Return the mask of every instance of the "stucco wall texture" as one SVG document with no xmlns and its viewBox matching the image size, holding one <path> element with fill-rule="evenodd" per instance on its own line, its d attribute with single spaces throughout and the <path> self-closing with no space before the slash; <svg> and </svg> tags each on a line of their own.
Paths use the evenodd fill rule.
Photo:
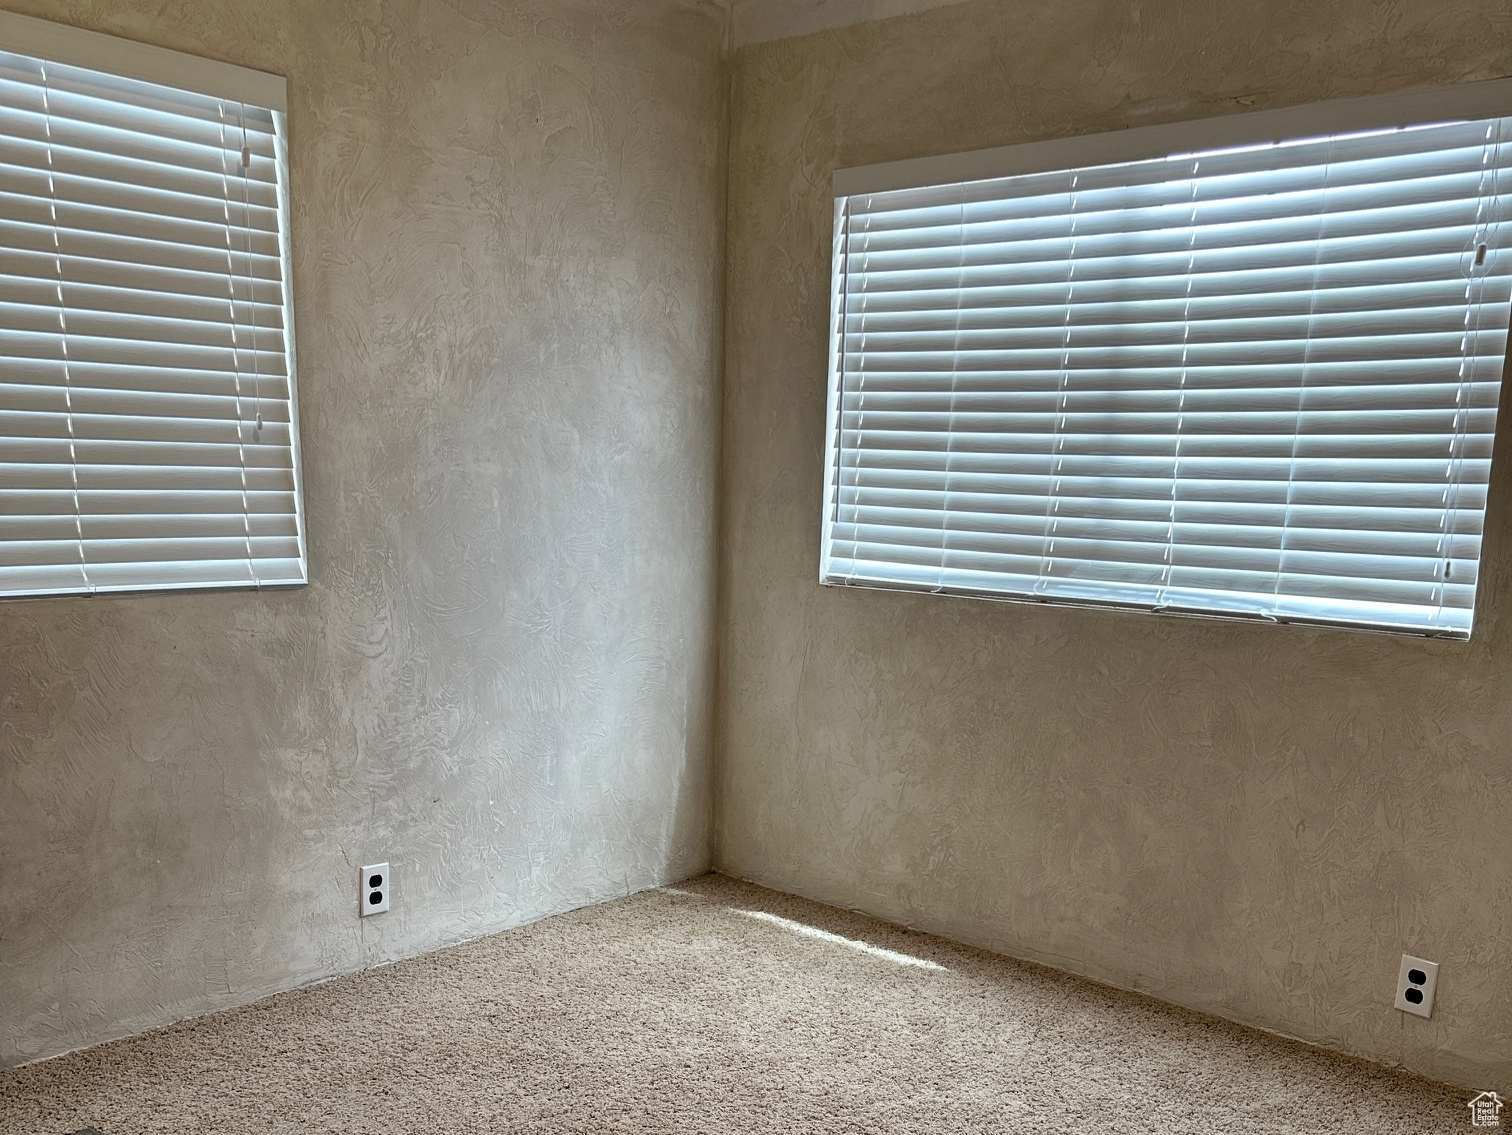
<svg viewBox="0 0 1512 1135">
<path fill-rule="evenodd" d="M 726 342 L 720 697 L 716 775 L 716 865 L 734 875 L 1153 993 L 1169 1000 L 1480 1088 L 1512 1086 L 1512 447 L 1499 446 L 1477 628 L 1470 643 L 823 588 L 817 584 L 822 487 L 832 170 L 852 165 L 1512 73 L 1512 11 L 1500 0 L 1274 0 L 1244 5 L 1197 0 L 982 0 L 736 51 L 733 64 Z M 1392 1008 L 1399 957 L 1405 950 L 1443 964 L 1433 1019 L 1407 1018 Z"/>
<path fill-rule="evenodd" d="M 0 1065 L 22 1062 L 691 874 L 715 860 L 726 871 L 1476 1087 L 1512 1085 L 1512 631 L 1512 447 L 1498 456 L 1478 627 L 1470 644 L 828 589 L 817 586 L 832 169 L 847 165 L 1512 72 L 1512 11 L 1492 0 L 1287 2 L 985 0 L 724 54 L 724 15 L 692 0 L 0 0 L 4 7 L 289 75 L 297 320 L 312 585 L 294 592 L 0 603 Z M 1405 949 L 1443 963 L 1434 1020 L 1405 1019 L 1390 1008 L 1398 955 Z M 396 866 L 395 911 L 358 921 L 355 867 L 385 858 Z M 725 299 L 723 498 L 718 499 L 721 300 Z M 717 758 L 710 776 L 716 634 L 720 647 Z"/>
<path fill-rule="evenodd" d="M 288 75 L 299 375 L 312 584 L 295 591 L 0 603 L 0 1064 L 23 1062 L 696 873 L 708 867 L 727 63 L 721 9 L 679 0 L 3 0 L 14 10 Z M 380 859 L 395 864 L 394 911 L 358 921 L 356 870 Z"/>
</svg>

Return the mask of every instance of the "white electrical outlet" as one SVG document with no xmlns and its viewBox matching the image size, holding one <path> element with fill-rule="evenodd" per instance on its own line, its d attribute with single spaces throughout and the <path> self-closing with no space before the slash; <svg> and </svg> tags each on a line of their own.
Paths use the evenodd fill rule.
<svg viewBox="0 0 1512 1135">
<path fill-rule="evenodd" d="M 360 881 L 360 916 L 365 917 L 389 911 L 390 905 L 391 879 L 391 869 L 388 862 L 362 867 Z"/>
<path fill-rule="evenodd" d="M 1403 954 L 1402 958 L 1397 987 L 1395 1007 L 1399 1010 L 1426 1018 L 1431 1017 L 1439 967 L 1437 963 Z"/>
</svg>

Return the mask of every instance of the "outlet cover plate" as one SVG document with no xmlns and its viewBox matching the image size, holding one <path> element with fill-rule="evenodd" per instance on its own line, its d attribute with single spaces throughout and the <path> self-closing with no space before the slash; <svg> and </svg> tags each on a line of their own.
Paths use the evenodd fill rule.
<svg viewBox="0 0 1512 1135">
<path fill-rule="evenodd" d="M 362 917 L 379 914 L 389 910 L 392 881 L 390 863 L 381 863 L 362 867 L 359 882 L 359 910 Z"/>
<path fill-rule="evenodd" d="M 1433 1008 L 1439 965 L 1434 962 L 1403 954 L 1398 979 L 1395 1007 L 1399 1010 L 1425 1018 L 1431 1017 Z M 1410 990 L 1417 990 L 1422 996 L 1416 1003 L 1407 997 Z M 1422 981 L 1413 980 L 1422 976 Z"/>
</svg>

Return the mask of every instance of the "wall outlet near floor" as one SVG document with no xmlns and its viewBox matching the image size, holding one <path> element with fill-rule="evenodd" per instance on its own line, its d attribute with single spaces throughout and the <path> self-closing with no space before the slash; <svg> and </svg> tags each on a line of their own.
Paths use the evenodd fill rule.
<svg viewBox="0 0 1512 1135">
<path fill-rule="evenodd" d="M 1401 962 L 1395 1005 L 1397 1009 L 1426 1018 L 1431 1017 L 1439 967 L 1437 963 L 1403 954 Z"/>
<path fill-rule="evenodd" d="M 390 909 L 391 869 L 389 863 L 383 863 L 361 867 L 360 888 L 360 916 L 365 917 L 385 912 Z"/>
</svg>

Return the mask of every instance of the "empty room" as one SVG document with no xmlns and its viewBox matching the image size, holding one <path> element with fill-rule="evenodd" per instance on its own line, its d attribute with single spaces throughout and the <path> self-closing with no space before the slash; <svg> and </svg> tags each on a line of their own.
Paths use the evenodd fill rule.
<svg viewBox="0 0 1512 1135">
<path fill-rule="evenodd" d="M 1499 0 L 0 0 L 0 1135 L 480 1135 L 565 1132 L 1423 1135 L 1512 1126 L 1512 430 L 1497 430 L 1512 311 L 1512 9 Z"/>
</svg>

